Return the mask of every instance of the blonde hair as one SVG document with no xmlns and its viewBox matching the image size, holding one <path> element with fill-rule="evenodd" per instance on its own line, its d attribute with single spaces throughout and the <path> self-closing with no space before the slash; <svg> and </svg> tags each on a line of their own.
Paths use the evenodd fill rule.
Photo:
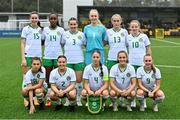
<svg viewBox="0 0 180 120">
<path fill-rule="evenodd" d="M 92 11 L 97 12 L 99 18 L 99 13 L 97 9 L 91 9 L 89 12 L 89 16 Z"/>
<path fill-rule="evenodd" d="M 122 18 L 120 14 L 114 14 L 111 18 L 111 22 L 113 20 L 113 16 L 114 18 L 115 16 L 120 18 L 121 22 L 122 20 Z"/>
</svg>

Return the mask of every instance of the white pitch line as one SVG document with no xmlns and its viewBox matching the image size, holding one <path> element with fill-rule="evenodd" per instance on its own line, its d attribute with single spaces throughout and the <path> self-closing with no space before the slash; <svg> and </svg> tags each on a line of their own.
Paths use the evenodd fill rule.
<svg viewBox="0 0 180 120">
<path fill-rule="evenodd" d="M 170 68 L 175 68 L 180 69 L 180 66 L 176 66 L 168 65 L 155 65 L 159 67 Z"/>
<path fill-rule="evenodd" d="M 169 43 L 177 45 L 180 45 L 180 43 L 173 42 L 164 40 L 156 39 L 152 38 L 152 40 L 163 42 Z"/>
<path fill-rule="evenodd" d="M 152 47 L 157 47 L 161 48 L 162 47 L 162 48 L 167 47 L 180 47 L 180 46 L 151 46 Z"/>
</svg>

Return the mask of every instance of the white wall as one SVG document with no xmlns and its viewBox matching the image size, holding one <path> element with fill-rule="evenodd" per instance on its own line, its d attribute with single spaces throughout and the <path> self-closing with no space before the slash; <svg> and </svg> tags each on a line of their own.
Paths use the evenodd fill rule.
<svg viewBox="0 0 180 120">
<path fill-rule="evenodd" d="M 93 6 L 93 0 L 63 0 L 63 16 L 64 28 L 67 29 L 68 27 L 68 20 L 72 17 L 78 18 L 77 17 L 77 13 L 78 15 L 77 10 L 77 6 Z"/>
</svg>

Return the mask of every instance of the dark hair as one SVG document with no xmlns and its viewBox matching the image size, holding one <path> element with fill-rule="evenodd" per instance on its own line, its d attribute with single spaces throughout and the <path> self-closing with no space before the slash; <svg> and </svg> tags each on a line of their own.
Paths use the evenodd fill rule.
<svg viewBox="0 0 180 120">
<path fill-rule="evenodd" d="M 67 60 L 66 56 L 62 55 L 60 55 L 61 56 L 58 56 L 57 60 L 60 58 L 64 58 L 67 62 Z"/>
<path fill-rule="evenodd" d="M 37 23 L 37 24 L 43 31 L 43 26 L 42 28 L 41 24 L 39 20 Z M 38 12 L 36 11 L 32 11 L 30 15 L 31 16 L 33 14 L 37 14 L 39 16 Z"/>
<path fill-rule="evenodd" d="M 58 14 L 54 12 L 53 12 L 49 14 L 49 20 L 51 16 L 52 15 L 56 15 L 57 19 L 57 24 L 55 25 L 60 26 L 58 18 Z"/>
<path fill-rule="evenodd" d="M 119 57 L 120 52 L 121 53 L 124 53 L 126 55 L 127 59 L 126 63 L 129 63 L 128 56 L 127 52 L 125 51 L 119 51 L 117 55 L 117 63 L 119 63 L 119 59 L 118 61 Z"/>
<path fill-rule="evenodd" d="M 40 61 L 40 67 L 38 71 L 39 72 L 43 73 L 42 68 L 41 70 L 42 64 L 42 62 L 40 58 L 38 57 L 33 57 L 31 63 L 32 64 L 34 60 L 36 60 Z"/>
<path fill-rule="evenodd" d="M 37 11 L 33 11 L 30 13 L 30 17 L 32 14 L 37 14 L 39 16 L 38 12 Z"/>
<path fill-rule="evenodd" d="M 73 20 L 76 21 L 77 24 L 77 19 L 75 17 L 71 17 L 68 21 L 68 25 L 70 22 L 71 21 Z"/>
<path fill-rule="evenodd" d="M 156 73 L 155 65 L 153 64 L 151 64 L 151 68 L 153 71 L 153 73 Z M 144 60 L 146 56 L 148 56 L 152 57 L 151 54 L 147 54 L 144 56 Z"/>
<path fill-rule="evenodd" d="M 103 70 L 102 64 L 100 60 L 99 62 L 100 68 L 100 76 L 102 79 L 104 75 Z M 93 55 L 94 53 L 98 53 L 101 57 L 101 54 L 99 50 L 94 50 L 92 54 Z"/>
</svg>

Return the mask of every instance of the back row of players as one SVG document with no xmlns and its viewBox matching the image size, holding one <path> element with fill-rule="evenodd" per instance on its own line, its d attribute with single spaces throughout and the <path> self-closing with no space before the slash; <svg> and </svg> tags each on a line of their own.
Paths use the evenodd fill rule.
<svg viewBox="0 0 180 120">
<path fill-rule="evenodd" d="M 136 20 L 132 20 L 130 23 L 130 35 L 125 29 L 121 28 L 122 17 L 118 14 L 114 14 L 111 19 L 113 28 L 107 30 L 99 21 L 99 15 L 97 9 L 92 9 L 89 13 L 90 24 L 85 27 L 83 33 L 78 30 L 77 18 L 71 18 L 68 22 L 69 30 L 65 32 L 63 28 L 59 27 L 57 15 L 53 13 L 49 15 L 50 26 L 42 29 L 38 24 L 39 18 L 38 14 L 34 11 L 30 16 L 31 24 L 23 28 L 21 38 L 22 69 L 24 74 L 23 87 L 22 94 L 29 101 L 25 106 L 30 106 L 30 113 L 34 113 L 35 109 L 32 97 L 34 92 L 40 103 L 40 107 L 42 107 L 44 103 L 42 99 L 44 95 L 45 88 L 41 86 L 46 82 L 42 82 L 45 78 L 49 88 L 51 86 L 51 92 L 49 93 L 51 100 L 56 100 L 57 102 L 55 109 L 59 109 L 61 101 L 57 98 L 65 96 L 66 94 L 69 99 L 71 110 L 73 110 L 74 101 L 77 95 L 77 104 L 81 106 L 81 96 L 85 97 L 86 94 L 95 95 L 103 94 L 104 98 L 106 98 L 110 95 L 113 105 L 113 110 L 117 112 L 117 107 L 116 96 L 124 96 L 128 99 L 127 110 L 130 111 L 132 110 L 129 103 L 133 98 L 136 95 L 138 99 L 142 101 L 147 92 L 148 97 L 154 97 L 154 111 L 158 111 L 157 103 L 162 101 L 164 98 L 164 94 L 160 89 L 160 83 L 161 75 L 159 69 L 153 66 L 151 54 L 150 42 L 147 36 L 140 32 L 140 23 Z M 106 66 L 104 66 L 105 61 L 104 56 L 104 45 L 109 44 L 109 51 Z M 37 58 L 42 58 L 42 39 L 44 42 L 44 47 L 43 64 L 41 64 L 41 60 Z M 139 89 L 135 93 L 136 77 L 138 78 Z M 108 83 L 109 78 L 108 73 L 108 69 L 110 73 L 110 84 L 111 90 L 108 91 Z M 82 47 L 84 45 L 86 49 L 85 54 L 85 65 L 84 62 L 84 57 Z M 143 101 L 139 110 L 144 111 Z M 84 80 L 84 90 L 82 83 L 82 77 Z M 135 70 L 137 70 L 137 75 L 135 75 Z M 64 48 L 64 57 L 63 52 L 62 48 Z M 145 64 L 145 67 L 140 67 Z M 40 67 L 42 65 L 46 68 Z M 76 81 L 76 84 L 73 82 Z"/>
</svg>

